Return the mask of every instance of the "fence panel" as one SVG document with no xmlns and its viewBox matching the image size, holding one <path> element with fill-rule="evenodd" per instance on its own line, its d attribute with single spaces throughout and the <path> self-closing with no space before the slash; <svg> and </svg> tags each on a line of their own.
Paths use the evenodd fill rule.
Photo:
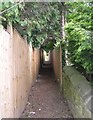
<svg viewBox="0 0 93 120">
<path fill-rule="evenodd" d="M 53 65 L 55 76 L 58 81 L 60 80 L 60 50 L 58 49 L 54 49 L 53 52 Z"/>
<path fill-rule="evenodd" d="M 11 90 L 12 86 L 12 56 L 11 58 L 12 54 L 12 45 L 10 37 L 10 34 L 4 30 L 2 29 L 0 29 L 0 118 L 5 117 L 9 117 L 11 116 L 12 118 L 13 114 L 12 112 L 13 108 L 12 110 L 13 105 L 12 92 Z"/>
<path fill-rule="evenodd" d="M 40 51 L 37 49 L 34 50 L 31 45 L 29 46 L 25 40 L 21 37 L 15 29 L 14 30 L 10 27 L 8 27 L 8 32 L 3 29 L 0 29 L 0 119 L 3 118 L 9 118 L 13 117 L 16 118 L 20 117 L 21 114 L 24 109 L 25 106 L 27 101 L 30 89 L 34 81 L 37 77 L 39 71 L 40 61 Z"/>
</svg>

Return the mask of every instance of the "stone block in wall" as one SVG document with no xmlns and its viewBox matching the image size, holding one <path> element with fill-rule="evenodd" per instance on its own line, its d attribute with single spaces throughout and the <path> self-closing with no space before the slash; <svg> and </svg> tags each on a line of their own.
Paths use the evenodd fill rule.
<svg viewBox="0 0 93 120">
<path fill-rule="evenodd" d="M 64 68 L 63 77 L 63 86 L 64 94 L 67 99 L 71 110 L 75 118 L 89 118 L 93 117 L 91 115 L 93 112 L 91 105 L 92 105 L 92 92 L 91 92 L 93 88 L 92 88 L 90 83 L 86 80 L 84 76 L 83 76 L 76 70 L 75 69 L 75 68 L 69 66 L 65 66 Z"/>
</svg>

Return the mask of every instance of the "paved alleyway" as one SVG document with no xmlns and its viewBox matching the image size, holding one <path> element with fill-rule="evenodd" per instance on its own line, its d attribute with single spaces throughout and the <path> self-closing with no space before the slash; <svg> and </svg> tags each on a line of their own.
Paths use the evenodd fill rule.
<svg viewBox="0 0 93 120">
<path fill-rule="evenodd" d="M 48 67 L 43 66 L 43 68 L 40 73 L 36 83 L 34 85 L 31 89 L 31 90 L 27 104 L 23 113 L 21 117 L 24 118 L 71 118 L 72 116 L 67 104 L 67 103 L 62 94 L 63 93 L 60 93 L 57 83 L 56 81 L 55 83 L 55 80 L 54 75 L 52 71 L 54 71 L 50 68 L 46 68 Z"/>
</svg>

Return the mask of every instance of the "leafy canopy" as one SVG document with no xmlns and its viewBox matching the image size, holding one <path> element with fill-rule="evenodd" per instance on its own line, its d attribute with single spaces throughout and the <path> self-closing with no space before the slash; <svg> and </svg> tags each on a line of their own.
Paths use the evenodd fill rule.
<svg viewBox="0 0 93 120">
<path fill-rule="evenodd" d="M 26 36 L 27 38 L 28 43 L 32 42 L 33 47 L 37 47 L 39 48 L 41 47 L 47 51 L 48 51 L 54 48 L 55 44 L 58 39 L 60 39 L 60 12 L 58 8 L 59 8 L 58 4 L 52 3 L 21 3 L 19 4 L 3 14 L 2 15 L 2 22 L 4 25 L 8 23 L 8 24 L 12 23 L 13 25 L 19 32 L 22 36 Z M 12 2 L 3 2 L 5 3 L 0 4 L 2 11 L 14 5 L 16 3 Z M 45 41 L 47 40 L 48 42 Z"/>
</svg>

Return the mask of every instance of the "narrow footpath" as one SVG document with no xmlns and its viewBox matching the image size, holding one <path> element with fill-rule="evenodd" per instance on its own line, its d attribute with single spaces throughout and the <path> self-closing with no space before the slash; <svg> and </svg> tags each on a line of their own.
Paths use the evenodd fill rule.
<svg viewBox="0 0 93 120">
<path fill-rule="evenodd" d="M 59 90 L 57 82 L 55 82 L 55 80 L 52 68 L 45 65 L 44 65 L 42 70 L 41 70 L 37 80 L 34 85 L 31 89 L 31 90 L 28 100 L 27 104 L 23 113 L 22 114 L 21 118 L 72 118 L 72 115 L 68 106 L 67 102 L 60 91 Z"/>
</svg>

